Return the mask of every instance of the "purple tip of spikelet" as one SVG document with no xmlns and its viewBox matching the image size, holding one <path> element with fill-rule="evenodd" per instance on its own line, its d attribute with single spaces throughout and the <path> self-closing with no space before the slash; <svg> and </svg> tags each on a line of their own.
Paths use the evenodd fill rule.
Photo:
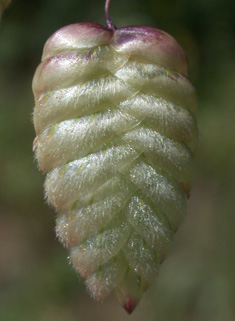
<svg viewBox="0 0 235 321">
<path fill-rule="evenodd" d="M 130 296 L 126 297 L 126 299 L 124 305 L 123 303 L 123 307 L 127 312 L 129 314 L 131 314 L 135 308 L 138 302 L 133 298 L 133 297 Z"/>
</svg>

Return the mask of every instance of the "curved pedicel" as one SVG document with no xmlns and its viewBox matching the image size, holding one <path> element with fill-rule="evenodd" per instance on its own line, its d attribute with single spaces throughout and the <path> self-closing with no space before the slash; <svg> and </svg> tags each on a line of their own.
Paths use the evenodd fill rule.
<svg viewBox="0 0 235 321">
<path fill-rule="evenodd" d="M 111 291 L 115 289 L 119 301 L 130 314 L 158 272 L 159 265 L 167 255 L 173 234 L 177 229 L 186 212 L 186 198 L 189 194 L 192 178 L 192 166 L 197 137 L 197 127 L 195 119 L 196 102 L 194 89 L 187 78 L 187 59 L 183 50 L 173 38 L 161 30 L 140 26 L 134 26 L 117 29 L 109 29 L 93 23 L 81 23 L 67 26 L 59 30 L 49 38 L 45 45 L 42 60 L 34 76 L 33 87 L 35 98 L 34 120 L 37 137 L 33 144 L 40 169 L 47 174 L 45 184 L 46 197 L 58 214 L 56 225 L 57 235 L 64 245 L 70 249 L 70 257 L 74 267 L 85 280 L 90 292 L 98 300 L 102 302 Z"/>
</svg>

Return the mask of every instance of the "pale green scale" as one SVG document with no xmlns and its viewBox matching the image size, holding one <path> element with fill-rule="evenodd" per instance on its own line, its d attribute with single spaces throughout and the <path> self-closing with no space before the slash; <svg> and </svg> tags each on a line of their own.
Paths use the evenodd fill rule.
<svg viewBox="0 0 235 321">
<path fill-rule="evenodd" d="M 146 94 L 152 95 L 158 98 L 163 98 L 171 102 L 184 107 L 194 112 L 196 107 L 195 96 L 195 92 L 194 88 L 188 80 L 188 79 L 176 73 L 174 78 L 170 77 L 165 69 L 161 67 L 155 65 L 149 64 L 138 63 L 134 61 L 130 61 L 125 64 L 125 66 L 116 72 L 115 75 L 126 82 L 130 85 L 138 89 L 142 92 Z"/>
<path fill-rule="evenodd" d="M 63 120 L 72 119 L 95 113 L 95 112 L 104 111 L 111 107 L 112 105 L 116 105 L 121 102 L 134 95 L 138 91 L 129 85 L 113 76 L 109 76 L 105 78 L 99 78 L 92 80 L 85 84 L 59 90 L 52 92 L 43 105 L 39 108 L 35 108 L 34 119 L 36 131 L 40 134 L 42 130 Z"/>
</svg>

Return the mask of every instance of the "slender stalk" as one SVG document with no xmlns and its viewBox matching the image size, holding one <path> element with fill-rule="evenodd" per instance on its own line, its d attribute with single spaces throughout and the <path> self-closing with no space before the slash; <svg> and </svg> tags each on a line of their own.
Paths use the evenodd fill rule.
<svg viewBox="0 0 235 321">
<path fill-rule="evenodd" d="M 116 28 L 116 27 L 112 22 L 109 15 L 109 9 L 110 1 L 112 0 L 106 0 L 105 5 L 105 11 L 106 23 L 106 27 L 111 30 L 115 30 Z"/>
</svg>

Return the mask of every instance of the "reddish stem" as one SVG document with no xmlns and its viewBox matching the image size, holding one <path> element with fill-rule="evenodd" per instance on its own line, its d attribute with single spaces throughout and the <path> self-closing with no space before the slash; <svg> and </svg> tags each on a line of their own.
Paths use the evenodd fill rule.
<svg viewBox="0 0 235 321">
<path fill-rule="evenodd" d="M 112 0 L 106 0 L 105 5 L 105 11 L 106 23 L 106 27 L 109 29 L 114 31 L 115 29 L 116 31 L 116 28 L 114 24 L 112 22 L 109 15 L 109 9 L 110 1 Z"/>
</svg>

